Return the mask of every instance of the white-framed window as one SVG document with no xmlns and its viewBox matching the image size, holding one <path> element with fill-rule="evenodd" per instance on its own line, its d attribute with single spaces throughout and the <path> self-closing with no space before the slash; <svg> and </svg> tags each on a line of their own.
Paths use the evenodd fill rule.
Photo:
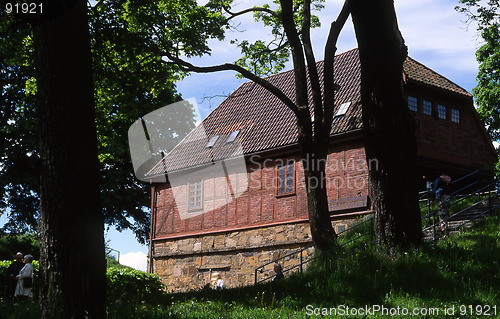
<svg viewBox="0 0 500 319">
<path fill-rule="evenodd" d="M 203 181 L 200 180 L 189 183 L 188 188 L 188 209 L 190 210 L 201 209 L 202 207 L 202 182 Z"/>
<path fill-rule="evenodd" d="M 446 107 L 444 105 L 438 104 L 437 108 L 438 114 L 438 118 L 442 119 L 446 119 Z"/>
<path fill-rule="evenodd" d="M 417 98 L 412 96 L 408 96 L 408 108 L 412 111 L 417 112 L 418 110 L 418 100 Z"/>
<path fill-rule="evenodd" d="M 451 121 L 456 123 L 460 123 L 460 111 L 458 109 L 452 108 L 451 109 Z"/>
<path fill-rule="evenodd" d="M 346 114 L 348 109 L 351 104 L 350 100 L 349 102 L 348 102 L 341 104 L 335 115 L 335 117 L 340 116 L 342 116 Z"/>
<path fill-rule="evenodd" d="M 427 115 L 432 115 L 432 102 L 425 100 L 423 102 L 423 113 Z"/>
<path fill-rule="evenodd" d="M 295 167 L 294 162 L 290 162 L 286 164 L 277 167 L 277 195 L 281 195 L 292 194 L 295 192 Z"/>
<path fill-rule="evenodd" d="M 206 147 L 207 148 L 212 148 L 215 144 L 217 141 L 219 137 L 219 135 L 216 135 L 211 138 L 210 139 L 207 144 Z"/>
<path fill-rule="evenodd" d="M 234 142 L 234 141 L 238 135 L 240 131 L 239 130 L 235 130 L 237 131 L 232 132 L 229 136 L 226 141 L 226 143 L 230 143 Z"/>
</svg>

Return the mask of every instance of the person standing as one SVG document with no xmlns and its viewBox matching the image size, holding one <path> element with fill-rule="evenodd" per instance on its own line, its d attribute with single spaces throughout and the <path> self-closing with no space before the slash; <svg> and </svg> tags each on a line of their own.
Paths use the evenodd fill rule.
<svg viewBox="0 0 500 319">
<path fill-rule="evenodd" d="M 8 290 L 11 297 L 15 292 L 16 285 L 17 283 L 17 279 L 16 277 L 24 266 L 23 260 L 23 256 L 21 252 L 18 252 L 15 257 L 15 261 L 12 262 L 8 268 L 9 281 L 8 284 Z"/>
<path fill-rule="evenodd" d="M 32 297 L 33 272 L 33 265 L 32 267 L 33 256 L 28 254 L 24 257 L 24 261 L 25 265 L 24 266 L 16 277 L 18 279 L 14 295 L 15 297 L 20 296 Z"/>
<path fill-rule="evenodd" d="M 279 280 L 284 279 L 283 270 L 281 265 L 277 263 L 275 263 L 273 268 L 274 268 L 275 275 L 273 279 L 273 281 L 275 281 Z"/>
<path fill-rule="evenodd" d="M 433 195 L 434 199 L 438 201 L 438 214 L 441 219 L 440 227 L 443 232 L 446 230 L 447 226 L 446 217 L 447 219 L 451 200 L 451 196 L 450 187 L 451 177 L 445 173 L 444 173 L 435 180 L 433 187 Z"/>
</svg>

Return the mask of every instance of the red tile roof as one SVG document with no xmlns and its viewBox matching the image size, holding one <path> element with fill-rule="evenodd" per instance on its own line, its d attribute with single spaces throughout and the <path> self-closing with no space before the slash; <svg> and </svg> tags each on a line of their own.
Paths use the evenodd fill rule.
<svg viewBox="0 0 500 319">
<path fill-rule="evenodd" d="M 281 101 L 266 90 L 253 82 L 246 82 L 239 87 L 203 120 L 201 125 L 196 128 L 146 175 L 155 176 L 182 169 L 197 166 L 243 154 L 247 155 L 293 144 L 297 142 L 297 134 L 296 121 L 294 115 Z M 332 135 L 344 133 L 362 128 L 360 86 L 360 63 L 357 48 L 338 55 L 335 59 L 335 82 L 341 86 L 336 95 L 336 110 L 345 102 L 352 102 L 345 116 L 334 117 L 332 125 Z M 409 79 L 458 93 L 470 96 L 468 92 L 445 78 L 412 59 L 408 58 L 404 65 L 404 70 Z M 266 77 L 266 80 L 279 88 L 293 100 L 295 96 L 293 70 Z M 235 130 L 240 130 L 235 143 L 226 143 L 227 137 Z M 212 148 L 206 148 L 208 140 L 215 135 L 221 135 Z M 317 63 L 319 75 L 323 70 L 323 60 Z"/>
<path fill-rule="evenodd" d="M 436 87 L 471 97 L 472 95 L 464 89 L 441 75 L 428 68 L 422 64 L 409 57 L 408 57 L 403 65 L 404 71 L 408 76 L 410 80 L 412 80 L 423 83 L 427 85 Z"/>
</svg>

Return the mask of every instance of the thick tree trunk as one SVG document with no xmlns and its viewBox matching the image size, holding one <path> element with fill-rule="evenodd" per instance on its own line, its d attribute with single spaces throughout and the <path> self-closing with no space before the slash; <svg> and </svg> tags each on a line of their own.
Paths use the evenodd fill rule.
<svg viewBox="0 0 500 319">
<path fill-rule="evenodd" d="M 398 28 L 393 0 L 355 0 L 351 11 L 359 48 L 362 76 L 362 90 L 363 122 L 366 139 L 366 155 L 369 166 L 372 199 L 375 211 L 375 230 L 377 246 L 392 249 L 399 247 L 406 248 L 412 245 L 418 245 L 421 240 L 421 224 L 418 203 L 416 163 L 417 146 L 415 134 L 416 125 L 405 102 L 403 92 L 403 63 L 408 52 Z"/>
<path fill-rule="evenodd" d="M 103 229 L 104 223 L 99 203 L 99 184 L 90 46 L 85 1 L 60 1 L 45 4 L 44 13 L 34 27 L 37 75 L 37 91 L 40 114 L 41 141 L 40 148 L 42 161 L 39 233 L 41 251 L 40 272 L 41 276 L 40 301 L 43 318 L 105 318 L 104 302 L 106 284 Z"/>
<path fill-rule="evenodd" d="M 321 253 L 325 253 L 335 245 L 336 234 L 332 226 L 329 212 L 326 183 L 327 183 L 325 170 L 326 158 L 326 152 L 318 151 L 305 154 L 303 162 L 306 186 L 308 207 L 308 213 L 312 239 L 316 249 Z"/>
</svg>

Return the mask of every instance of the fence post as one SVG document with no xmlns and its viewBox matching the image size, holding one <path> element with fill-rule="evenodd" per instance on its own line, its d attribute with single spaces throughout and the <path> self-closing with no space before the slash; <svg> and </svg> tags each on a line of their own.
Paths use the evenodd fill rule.
<svg viewBox="0 0 500 319">
<path fill-rule="evenodd" d="M 257 274 L 258 270 L 256 267 L 255 272 L 255 286 L 257 283 Z"/>
<path fill-rule="evenodd" d="M 300 274 L 304 273 L 303 272 L 303 253 L 302 255 L 303 250 L 301 250 L 300 253 Z"/>
<path fill-rule="evenodd" d="M 432 233 L 433 238 L 433 242 L 437 241 L 436 240 L 436 217 L 435 219 L 436 212 L 433 212 L 432 215 L 432 229 L 433 235 Z M 429 212 L 430 210 L 430 205 L 429 207 Z"/>
<path fill-rule="evenodd" d="M 430 216 L 431 210 L 431 203 L 430 205 L 431 200 L 429 196 L 428 195 L 427 202 L 427 208 L 428 222 L 430 225 L 431 221 L 431 214 Z"/>
<path fill-rule="evenodd" d="M 489 210 L 488 212 L 490 216 L 492 213 L 492 203 L 491 190 L 487 193 L 489 194 L 488 196 L 488 200 Z"/>
</svg>

